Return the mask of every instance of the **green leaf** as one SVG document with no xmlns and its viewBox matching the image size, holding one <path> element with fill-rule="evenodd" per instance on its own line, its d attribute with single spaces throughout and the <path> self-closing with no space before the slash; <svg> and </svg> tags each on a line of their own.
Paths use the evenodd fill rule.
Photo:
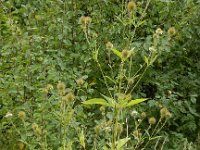
<svg viewBox="0 0 200 150">
<path fill-rule="evenodd" d="M 148 57 L 144 56 L 144 60 L 147 65 L 149 64 Z"/>
<path fill-rule="evenodd" d="M 153 64 L 156 59 L 157 59 L 158 55 L 156 55 L 151 59 L 150 64 Z"/>
<path fill-rule="evenodd" d="M 149 99 L 147 98 L 142 98 L 138 99 L 132 100 L 127 104 L 127 108 L 129 106 L 132 106 L 138 104 L 147 100 Z"/>
<path fill-rule="evenodd" d="M 95 98 L 93 99 L 87 100 L 83 102 L 82 103 L 86 105 L 91 105 L 98 104 L 106 106 L 110 106 L 108 102 L 106 100 L 99 98 Z"/>
<path fill-rule="evenodd" d="M 115 54 L 122 59 L 122 55 L 121 52 L 113 48 L 110 50 L 112 50 L 114 54 Z"/>
<path fill-rule="evenodd" d="M 106 96 L 102 94 L 101 94 L 104 98 L 105 99 L 106 99 L 110 106 L 115 107 L 116 103 L 116 101 L 112 98 Z"/>
<path fill-rule="evenodd" d="M 162 138 L 162 136 L 157 136 L 149 139 L 151 140 L 158 139 L 158 138 Z"/>
<path fill-rule="evenodd" d="M 125 139 L 121 139 L 117 141 L 117 150 L 119 150 L 131 139 L 129 138 L 123 138 Z"/>
</svg>

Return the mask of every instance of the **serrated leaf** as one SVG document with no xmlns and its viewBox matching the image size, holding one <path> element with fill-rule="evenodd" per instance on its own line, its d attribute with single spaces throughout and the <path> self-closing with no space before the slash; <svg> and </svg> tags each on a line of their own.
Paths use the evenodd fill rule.
<svg viewBox="0 0 200 150">
<path fill-rule="evenodd" d="M 118 56 L 118 57 L 122 58 L 122 56 L 121 52 L 113 48 L 110 50 L 114 51 L 112 52 Z"/>
<path fill-rule="evenodd" d="M 125 139 L 121 139 L 117 141 L 117 150 L 119 150 L 131 139 L 129 138 L 123 138 Z"/>
<path fill-rule="evenodd" d="M 95 98 L 93 99 L 87 100 L 83 102 L 82 103 L 86 105 L 92 105 L 97 104 L 106 106 L 110 106 L 108 102 L 106 100 L 99 98 Z"/>
<path fill-rule="evenodd" d="M 147 100 L 149 99 L 147 98 L 142 98 L 138 99 L 132 100 L 125 106 L 129 107 L 127 106 L 132 106 L 138 104 Z"/>
</svg>

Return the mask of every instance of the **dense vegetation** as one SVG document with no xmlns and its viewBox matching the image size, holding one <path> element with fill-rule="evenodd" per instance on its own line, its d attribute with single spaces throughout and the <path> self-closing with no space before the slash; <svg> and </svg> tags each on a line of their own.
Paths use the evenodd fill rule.
<svg viewBox="0 0 200 150">
<path fill-rule="evenodd" d="M 200 123 L 199 119 L 200 107 L 200 60 L 200 0 L 138 0 L 132 1 L 120 0 L 0 0 L 0 150 L 75 150 L 79 149 L 96 150 L 149 150 L 153 149 L 166 150 L 200 150 Z"/>
</svg>

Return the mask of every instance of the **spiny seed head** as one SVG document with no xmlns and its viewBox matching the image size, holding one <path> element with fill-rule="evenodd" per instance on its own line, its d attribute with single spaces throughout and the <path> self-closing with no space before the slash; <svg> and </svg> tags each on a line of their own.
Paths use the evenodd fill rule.
<svg viewBox="0 0 200 150">
<path fill-rule="evenodd" d="M 130 1 L 127 6 L 128 12 L 131 12 L 136 11 L 137 7 L 136 3 L 132 1 Z"/>
<path fill-rule="evenodd" d="M 156 121 L 155 117 L 150 117 L 149 120 L 149 124 L 153 125 L 154 123 L 155 125 Z"/>
<path fill-rule="evenodd" d="M 163 34 L 163 30 L 161 28 L 157 28 L 159 29 L 156 29 L 156 34 L 158 35 L 162 35 Z"/>
<path fill-rule="evenodd" d="M 131 113 L 132 118 L 133 117 L 137 117 L 138 116 L 138 112 L 135 110 L 134 109 Z"/>
<path fill-rule="evenodd" d="M 62 97 L 63 102 L 67 104 L 69 102 L 73 101 L 75 98 L 74 94 L 71 92 L 66 95 Z"/>
<path fill-rule="evenodd" d="M 107 50 L 108 49 L 112 49 L 113 48 L 113 44 L 111 42 L 107 42 L 106 45 Z"/>
<path fill-rule="evenodd" d="M 57 85 L 57 89 L 60 95 L 64 95 L 65 93 L 65 84 L 63 82 L 59 82 Z"/>
<path fill-rule="evenodd" d="M 145 112 L 142 112 L 141 115 L 142 119 L 146 118 L 146 116 L 147 116 Z"/>
<path fill-rule="evenodd" d="M 46 88 L 48 91 L 53 90 L 53 85 L 49 84 L 47 84 Z"/>
<path fill-rule="evenodd" d="M 32 129 L 35 130 L 38 128 L 38 125 L 35 123 L 32 124 Z"/>
<path fill-rule="evenodd" d="M 168 30 L 168 34 L 171 38 L 172 37 L 176 34 L 176 31 L 174 27 L 170 27 Z"/>
<path fill-rule="evenodd" d="M 161 118 L 170 118 L 172 116 L 168 109 L 165 107 L 161 109 L 160 112 Z"/>
<path fill-rule="evenodd" d="M 88 26 L 89 22 L 90 24 L 92 20 L 91 17 L 87 16 L 81 16 L 80 19 L 80 24 L 84 27 L 86 27 L 87 24 Z"/>
<path fill-rule="evenodd" d="M 78 79 L 77 78 L 76 82 L 78 86 L 82 86 L 84 83 L 85 81 L 82 77 Z"/>
<path fill-rule="evenodd" d="M 80 23 L 83 25 L 87 24 L 86 23 L 86 17 L 85 16 L 81 16 L 80 19 Z"/>
<path fill-rule="evenodd" d="M 124 59 L 124 60 L 128 58 L 130 55 L 129 51 L 126 49 L 125 48 L 122 52 L 122 59 Z"/>
<path fill-rule="evenodd" d="M 90 22 L 92 21 L 91 17 L 88 16 L 84 19 L 86 20 L 86 24 L 92 23 Z"/>
<path fill-rule="evenodd" d="M 21 118 L 19 119 L 24 120 L 26 116 L 26 113 L 23 111 L 19 111 L 18 114 L 18 118 Z"/>
<path fill-rule="evenodd" d="M 57 85 L 57 89 L 61 91 L 64 90 L 65 90 L 65 84 L 63 82 L 59 82 Z"/>
</svg>

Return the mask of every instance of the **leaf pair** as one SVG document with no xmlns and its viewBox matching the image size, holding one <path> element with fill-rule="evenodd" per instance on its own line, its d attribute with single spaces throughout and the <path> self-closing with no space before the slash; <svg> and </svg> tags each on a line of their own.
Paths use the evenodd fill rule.
<svg viewBox="0 0 200 150">
<path fill-rule="evenodd" d="M 101 98 L 95 98 L 88 100 L 84 101 L 83 104 L 88 105 L 92 105 L 97 104 L 109 107 L 114 107 L 119 106 L 119 107 L 123 108 L 133 106 L 140 103 L 145 101 L 149 99 L 147 98 L 143 98 L 132 100 L 131 101 L 127 103 L 125 100 L 124 103 L 121 104 L 120 102 L 120 107 L 118 104 L 114 99 L 107 97 L 106 96 L 106 100 Z M 105 99 L 105 96 L 104 97 Z"/>
</svg>

